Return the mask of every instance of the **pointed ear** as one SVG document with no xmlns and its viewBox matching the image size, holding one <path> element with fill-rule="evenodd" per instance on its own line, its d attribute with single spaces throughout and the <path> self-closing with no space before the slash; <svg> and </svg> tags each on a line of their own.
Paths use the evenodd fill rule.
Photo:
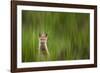
<svg viewBox="0 0 100 73">
<path fill-rule="evenodd" d="M 46 36 L 47 38 L 47 34 L 46 32 Z"/>
<path fill-rule="evenodd" d="M 41 37 L 41 34 L 39 32 L 39 37 Z"/>
</svg>

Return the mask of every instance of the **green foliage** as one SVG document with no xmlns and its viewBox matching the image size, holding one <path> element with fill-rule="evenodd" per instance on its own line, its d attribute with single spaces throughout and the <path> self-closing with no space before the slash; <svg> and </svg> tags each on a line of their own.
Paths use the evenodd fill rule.
<svg viewBox="0 0 100 73">
<path fill-rule="evenodd" d="M 85 59 L 89 59 L 89 50 L 90 46 L 89 45 L 90 41 L 89 24 L 89 14 L 87 13 L 77 13 L 59 12 L 55 12 L 37 11 L 27 11 L 23 10 L 22 13 L 22 62 L 34 62 L 41 61 L 39 58 L 40 58 L 38 54 L 39 37 L 39 33 L 43 32 L 47 33 L 48 37 L 48 42 L 47 42 L 49 53 L 50 51 L 50 57 L 46 60 L 45 59 L 43 60 L 42 61 L 50 61 L 67 60 L 76 60 Z"/>
</svg>

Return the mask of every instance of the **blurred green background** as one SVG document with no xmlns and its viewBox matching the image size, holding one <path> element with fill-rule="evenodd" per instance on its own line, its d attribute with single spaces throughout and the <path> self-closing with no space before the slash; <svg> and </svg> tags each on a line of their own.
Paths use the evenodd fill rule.
<svg viewBox="0 0 100 73">
<path fill-rule="evenodd" d="M 90 46 L 90 34 L 89 36 L 90 28 L 89 24 L 90 17 L 89 13 L 79 13 L 57 12 L 53 12 L 39 11 L 35 11 L 23 10 L 22 13 L 22 62 L 30 62 L 47 61 L 52 61 L 69 60 L 76 60 L 89 59 L 90 55 L 88 54 L 90 54 L 89 50 Z M 43 59 L 41 60 L 38 54 L 39 40 L 39 33 L 41 33 L 43 32 L 47 33 L 48 37 L 48 41 L 47 44 L 50 55 L 50 56 L 47 60 Z"/>
</svg>

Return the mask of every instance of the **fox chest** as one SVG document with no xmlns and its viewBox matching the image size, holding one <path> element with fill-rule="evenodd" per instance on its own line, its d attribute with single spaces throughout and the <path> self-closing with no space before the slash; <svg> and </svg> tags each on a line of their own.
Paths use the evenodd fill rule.
<svg viewBox="0 0 100 73">
<path fill-rule="evenodd" d="M 40 45 L 40 49 L 43 51 L 47 50 L 46 49 L 45 42 L 41 42 Z"/>
</svg>

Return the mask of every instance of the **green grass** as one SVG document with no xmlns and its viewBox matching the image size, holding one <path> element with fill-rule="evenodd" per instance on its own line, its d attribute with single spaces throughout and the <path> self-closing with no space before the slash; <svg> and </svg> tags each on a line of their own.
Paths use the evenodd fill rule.
<svg viewBox="0 0 100 73">
<path fill-rule="evenodd" d="M 91 16 L 87 13 L 77 13 L 59 12 L 55 12 L 37 11 L 27 11 L 23 10 L 22 13 L 22 62 L 30 62 L 47 61 L 52 61 L 69 60 L 76 60 L 85 59 L 89 59 L 90 56 L 89 55 L 90 42 L 89 23 L 90 25 L 89 20 L 90 19 L 89 16 Z M 50 51 L 50 56 L 46 61 L 45 59 L 41 60 L 38 54 L 38 47 L 39 43 L 38 39 L 39 37 L 39 33 L 40 33 L 43 32 L 47 33 L 48 37 L 48 42 L 47 42 L 49 53 Z"/>
</svg>

